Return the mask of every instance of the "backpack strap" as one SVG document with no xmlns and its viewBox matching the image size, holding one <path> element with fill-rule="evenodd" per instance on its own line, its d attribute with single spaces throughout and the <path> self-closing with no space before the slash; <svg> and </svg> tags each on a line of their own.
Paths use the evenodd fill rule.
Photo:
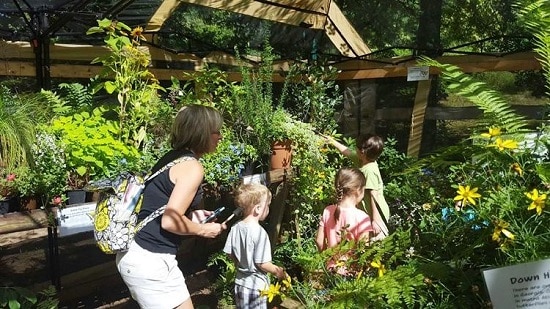
<svg viewBox="0 0 550 309">
<path fill-rule="evenodd" d="M 152 174 L 147 175 L 144 180 L 144 182 L 147 182 L 151 180 L 163 172 L 175 165 L 182 162 L 191 160 L 196 159 L 192 156 L 184 156 L 170 162 L 154 173 Z"/>
<path fill-rule="evenodd" d="M 153 174 L 146 177 L 145 182 L 152 180 L 152 179 L 168 169 L 173 166 L 177 164 L 185 161 L 196 160 L 193 156 L 184 156 L 170 162 Z M 153 212 L 140 222 L 139 222 L 135 228 L 135 234 L 148 223 L 155 219 L 164 213 L 166 208 L 166 204 Z"/>
</svg>

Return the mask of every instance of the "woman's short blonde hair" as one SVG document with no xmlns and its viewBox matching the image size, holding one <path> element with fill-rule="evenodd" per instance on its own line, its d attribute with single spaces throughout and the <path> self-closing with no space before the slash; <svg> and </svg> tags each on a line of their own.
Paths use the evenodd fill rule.
<svg viewBox="0 0 550 309">
<path fill-rule="evenodd" d="M 259 184 L 243 184 L 236 188 L 234 196 L 234 200 L 236 205 L 242 209 L 245 216 L 251 213 L 254 207 L 259 204 L 265 196 L 269 202 L 272 196 L 270 191 L 265 185 Z"/>
<path fill-rule="evenodd" d="M 180 150 L 187 149 L 191 150 L 197 154 L 202 154 L 206 153 L 210 150 L 211 138 L 211 134 L 215 133 L 219 134 L 223 121 L 222 117 L 218 110 L 213 107 L 195 104 L 182 107 L 176 116 L 172 127 L 170 144 L 174 150 Z"/>
</svg>

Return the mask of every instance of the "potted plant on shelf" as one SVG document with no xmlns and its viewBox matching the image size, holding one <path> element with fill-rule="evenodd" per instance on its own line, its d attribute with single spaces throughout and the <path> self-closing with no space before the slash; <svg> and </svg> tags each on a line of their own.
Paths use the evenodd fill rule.
<svg viewBox="0 0 550 309">
<path fill-rule="evenodd" d="M 43 199 L 39 196 L 38 191 L 38 178 L 35 171 L 28 166 L 21 166 L 17 168 L 16 177 L 14 181 L 14 185 L 19 197 L 19 207 L 16 207 L 16 210 L 30 210 L 38 208 L 39 203 L 41 206 Z"/>
<path fill-rule="evenodd" d="M 16 189 L 15 184 L 16 174 L 12 173 L 7 173 L 5 170 L 0 173 L 0 214 L 3 214 L 9 212 L 15 211 L 17 206 Z"/>
<path fill-rule="evenodd" d="M 270 159 L 270 169 L 272 170 L 284 168 L 289 168 L 292 160 L 292 153 L 293 141 L 290 137 L 289 133 L 292 128 L 294 121 L 288 112 L 281 107 L 277 107 L 272 114 L 271 120 L 265 131 L 265 135 L 263 138 L 269 141 L 271 146 Z"/>
<path fill-rule="evenodd" d="M 32 173 L 36 182 L 36 193 L 41 199 L 40 207 L 45 206 L 59 206 L 66 201 L 66 197 L 65 193 L 67 189 L 67 172 L 66 155 L 60 140 L 55 135 L 44 132 L 39 132 L 36 138 L 36 142 L 32 147 L 32 152 L 34 159 L 34 163 L 31 167 Z"/>
</svg>

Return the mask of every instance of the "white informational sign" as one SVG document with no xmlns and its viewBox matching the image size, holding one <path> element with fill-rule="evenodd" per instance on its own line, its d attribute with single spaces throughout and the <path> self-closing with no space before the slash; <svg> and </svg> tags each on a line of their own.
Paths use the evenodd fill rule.
<svg viewBox="0 0 550 309">
<path fill-rule="evenodd" d="M 492 269 L 483 270 L 483 275 L 489 294 L 494 309 L 513 309 L 518 308 L 541 309 L 546 309 L 550 308 L 550 259 L 539 261 Z"/>
<path fill-rule="evenodd" d="M 95 211 L 96 206 L 96 202 L 91 202 L 89 203 L 81 204 L 65 208 L 58 210 L 57 215 L 59 236 L 65 236 L 85 232 L 93 230 L 94 224 L 93 216 Z"/>
<path fill-rule="evenodd" d="M 242 183 L 245 184 L 262 184 L 267 185 L 267 177 L 266 173 L 262 173 L 264 174 L 256 174 L 242 177 Z"/>
<path fill-rule="evenodd" d="M 407 81 L 417 81 L 428 80 L 429 78 L 429 67 L 425 66 L 421 67 L 408 67 L 407 70 Z"/>
</svg>

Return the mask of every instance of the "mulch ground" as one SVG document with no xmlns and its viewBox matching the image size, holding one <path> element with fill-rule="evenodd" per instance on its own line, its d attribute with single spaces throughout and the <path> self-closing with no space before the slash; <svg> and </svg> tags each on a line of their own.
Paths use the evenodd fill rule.
<svg viewBox="0 0 550 309">
<path fill-rule="evenodd" d="M 114 268 L 114 256 L 104 254 L 97 248 L 90 232 L 58 238 L 59 259 L 50 259 L 53 245 L 46 229 L 34 230 L 0 235 L 0 286 L 15 286 L 24 287 L 38 291 L 55 282 L 60 282 L 59 297 L 61 301 L 60 308 L 138 308 L 137 304 L 130 298 L 128 291 Z M 207 243 L 203 241 L 196 251 L 195 256 L 182 256 L 179 262 L 186 279 L 187 284 L 196 308 L 218 308 L 217 297 L 212 288 L 213 283 L 218 275 L 216 270 L 206 267 L 208 253 L 205 248 L 212 250 L 218 250 L 219 243 Z M 55 271 L 54 265 L 58 265 L 59 281 L 53 280 Z"/>
</svg>

